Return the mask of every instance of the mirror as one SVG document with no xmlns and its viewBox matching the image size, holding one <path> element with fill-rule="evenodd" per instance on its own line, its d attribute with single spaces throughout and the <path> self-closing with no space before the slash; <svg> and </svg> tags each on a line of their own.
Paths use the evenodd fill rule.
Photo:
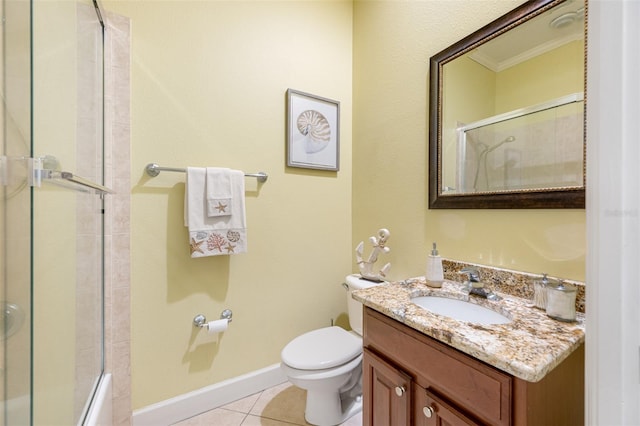
<svg viewBox="0 0 640 426">
<path fill-rule="evenodd" d="M 585 89 L 586 55 L 585 42 L 586 0 L 531 0 L 430 58 L 429 208 L 585 208 Z"/>
</svg>

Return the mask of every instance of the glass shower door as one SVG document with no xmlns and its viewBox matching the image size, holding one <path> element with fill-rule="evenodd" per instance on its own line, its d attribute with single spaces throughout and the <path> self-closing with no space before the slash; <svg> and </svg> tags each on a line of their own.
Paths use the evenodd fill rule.
<svg viewBox="0 0 640 426">
<path fill-rule="evenodd" d="M 2 137 L 0 157 L 0 371 L 1 384 L 0 425 L 81 425 L 103 371 L 103 292 L 104 260 L 103 183 L 103 24 L 92 0 L 2 0 L 0 124 Z"/>
<path fill-rule="evenodd" d="M 34 424 L 78 424 L 82 422 L 103 369 L 103 202 L 101 192 L 60 179 L 63 170 L 98 184 L 103 183 L 103 26 L 91 0 L 33 0 L 33 55 L 33 156 L 42 160 L 40 165 L 44 171 L 54 173 L 54 179 L 43 179 L 41 186 L 33 189 L 33 362 L 32 399 Z"/>
<path fill-rule="evenodd" d="M 0 296 L 0 370 L 2 401 L 0 408 L 0 425 L 28 425 L 31 420 L 30 392 L 31 376 L 30 354 L 31 350 L 31 220 L 31 192 L 28 183 L 28 173 L 27 160 L 30 155 L 31 144 L 30 39 L 30 3 L 18 0 L 2 0 L 3 18 L 1 52 L 2 96 L 0 120 L 2 139 L 0 157 L 0 265 L 1 276 Z"/>
<path fill-rule="evenodd" d="M 2 148 L 0 155 L 0 277 L 0 373 L 2 377 L 0 425 L 56 424 L 65 425 L 82 424 L 103 369 L 103 287 L 104 265 L 103 192 L 100 184 L 103 180 L 103 25 L 92 0 L 2 0 L 2 100 L 1 104 Z"/>
</svg>

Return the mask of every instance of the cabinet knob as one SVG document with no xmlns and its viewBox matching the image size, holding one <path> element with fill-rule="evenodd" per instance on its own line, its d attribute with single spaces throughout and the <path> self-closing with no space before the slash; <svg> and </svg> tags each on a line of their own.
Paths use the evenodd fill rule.
<svg viewBox="0 0 640 426">
<path fill-rule="evenodd" d="M 424 415 L 428 418 L 430 418 L 432 417 L 434 412 L 433 408 L 429 406 L 430 407 L 423 407 L 423 411 Z"/>
<path fill-rule="evenodd" d="M 405 392 L 405 388 L 401 386 L 397 386 L 396 388 L 395 386 L 395 392 L 398 397 L 399 397 L 403 396 Z"/>
</svg>

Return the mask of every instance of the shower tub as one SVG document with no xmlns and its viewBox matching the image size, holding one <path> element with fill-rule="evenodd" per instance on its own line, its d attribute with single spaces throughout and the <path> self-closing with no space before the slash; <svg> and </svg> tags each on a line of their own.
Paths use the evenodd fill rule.
<svg viewBox="0 0 640 426">
<path fill-rule="evenodd" d="M 91 401 L 85 421 L 80 424 L 87 426 L 109 426 L 113 424 L 112 417 L 112 379 L 111 374 L 103 374 L 100 380 L 94 397 Z"/>
</svg>

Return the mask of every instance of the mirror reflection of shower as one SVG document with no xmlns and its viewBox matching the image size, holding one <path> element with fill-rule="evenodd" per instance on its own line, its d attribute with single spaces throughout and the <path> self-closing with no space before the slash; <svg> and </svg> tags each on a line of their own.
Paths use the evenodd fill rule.
<svg viewBox="0 0 640 426">
<path fill-rule="evenodd" d="M 489 189 L 489 177 L 487 159 L 489 154 L 504 144 L 513 142 L 517 139 L 513 136 L 508 136 L 503 140 L 493 145 L 488 145 L 482 142 L 478 142 L 475 146 L 476 150 L 480 152 L 477 157 L 476 171 L 473 186 L 474 190 Z M 478 181 L 481 168 L 484 172 L 484 188 L 478 188 Z"/>
</svg>

